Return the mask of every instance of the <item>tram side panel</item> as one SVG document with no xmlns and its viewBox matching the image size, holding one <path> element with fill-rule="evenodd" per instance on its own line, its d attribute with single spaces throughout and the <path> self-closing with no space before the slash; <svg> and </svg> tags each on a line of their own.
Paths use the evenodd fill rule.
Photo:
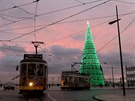
<svg viewBox="0 0 135 101">
<path fill-rule="evenodd" d="M 62 90 L 67 89 L 90 89 L 89 76 L 82 76 L 84 75 L 74 73 L 70 74 L 66 73 L 67 74 L 62 74 L 61 77 L 61 88 Z"/>
</svg>

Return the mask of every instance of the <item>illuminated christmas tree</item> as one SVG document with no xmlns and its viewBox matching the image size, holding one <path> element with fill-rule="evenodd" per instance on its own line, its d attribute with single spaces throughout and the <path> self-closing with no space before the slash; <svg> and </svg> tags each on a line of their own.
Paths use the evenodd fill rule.
<svg viewBox="0 0 135 101">
<path fill-rule="evenodd" d="M 102 85 L 100 84 L 104 85 L 104 79 L 102 69 L 99 63 L 98 57 L 97 56 L 96 51 L 93 40 L 92 35 L 90 31 L 89 21 L 88 23 L 87 21 L 88 27 L 87 25 L 87 30 L 85 39 L 85 43 L 84 47 L 83 54 L 81 61 L 82 64 L 80 66 L 80 73 L 86 74 L 90 75 L 90 81 L 91 85 Z"/>
</svg>

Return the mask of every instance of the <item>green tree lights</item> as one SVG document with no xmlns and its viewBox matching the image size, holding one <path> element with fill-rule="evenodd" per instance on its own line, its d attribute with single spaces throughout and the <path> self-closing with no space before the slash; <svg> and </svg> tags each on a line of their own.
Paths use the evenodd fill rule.
<svg viewBox="0 0 135 101">
<path fill-rule="evenodd" d="M 83 53 L 83 55 L 81 61 L 82 64 L 80 66 L 80 73 L 86 74 L 90 75 L 90 81 L 91 85 L 102 85 L 100 84 L 104 85 L 104 79 L 103 75 L 99 62 L 96 52 L 96 49 L 95 49 L 93 40 L 92 35 L 90 31 L 90 27 L 88 22 L 87 25 L 88 23 L 87 30 L 85 40 L 84 48 Z"/>
</svg>

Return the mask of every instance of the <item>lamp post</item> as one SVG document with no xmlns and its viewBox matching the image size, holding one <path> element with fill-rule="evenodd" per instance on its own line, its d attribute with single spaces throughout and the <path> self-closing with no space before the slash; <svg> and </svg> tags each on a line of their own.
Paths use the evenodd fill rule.
<svg viewBox="0 0 135 101">
<path fill-rule="evenodd" d="M 112 81 L 113 85 L 111 86 L 115 87 L 114 84 L 114 67 L 111 65 L 112 77 Z M 104 64 L 106 65 L 106 61 Z"/>
<path fill-rule="evenodd" d="M 112 65 L 112 77 L 113 87 L 115 87 L 114 82 L 114 70 L 113 72 L 114 69 Z"/>
<path fill-rule="evenodd" d="M 120 19 L 118 17 L 118 9 L 116 4 L 116 15 L 117 19 L 113 21 L 109 22 L 109 24 L 115 24 L 113 23 L 117 22 L 118 36 L 119 42 L 119 47 L 120 55 L 121 69 L 122 81 L 123 91 L 123 95 L 126 96 L 125 88 L 124 77 L 123 64 L 122 56 L 121 43 L 120 33 L 119 22 Z"/>
</svg>

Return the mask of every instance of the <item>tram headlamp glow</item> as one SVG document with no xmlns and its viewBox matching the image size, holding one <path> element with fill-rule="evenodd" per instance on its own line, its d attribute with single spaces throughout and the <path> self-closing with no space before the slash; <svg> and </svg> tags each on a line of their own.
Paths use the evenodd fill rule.
<svg viewBox="0 0 135 101">
<path fill-rule="evenodd" d="M 29 86 L 33 86 L 33 82 L 29 82 Z"/>
</svg>

